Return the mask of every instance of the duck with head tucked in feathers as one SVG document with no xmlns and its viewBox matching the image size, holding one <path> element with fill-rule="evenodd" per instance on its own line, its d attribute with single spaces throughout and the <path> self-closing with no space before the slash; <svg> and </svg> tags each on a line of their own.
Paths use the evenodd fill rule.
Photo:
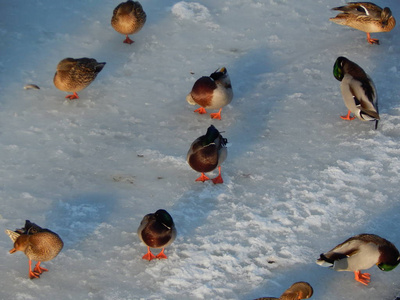
<svg viewBox="0 0 400 300">
<path fill-rule="evenodd" d="M 211 180 L 215 184 L 224 183 L 221 174 L 221 165 L 227 156 L 227 150 L 226 146 L 227 142 L 227 139 L 223 138 L 219 131 L 212 125 L 207 129 L 206 134 L 196 139 L 191 145 L 187 154 L 187 161 L 191 168 L 196 171 L 201 172 L 201 176 L 195 180 L 203 182 L 210 179 L 203 173 L 212 171 L 218 167 L 219 175 Z"/>
<path fill-rule="evenodd" d="M 40 277 L 43 272 L 49 270 L 40 266 L 41 262 L 54 259 L 63 248 L 63 242 L 57 234 L 47 229 L 41 227 L 27 220 L 26 219 L 25 227 L 21 229 L 17 229 L 16 231 L 6 230 L 6 232 L 14 243 L 14 248 L 8 252 L 13 253 L 17 251 L 23 251 L 29 260 L 29 276 L 31 279 Z M 32 271 L 32 260 L 37 261 L 37 264 Z"/>
<path fill-rule="evenodd" d="M 186 98 L 187 102 L 192 105 L 200 105 L 200 107 L 193 112 L 197 112 L 201 114 L 207 114 L 206 109 L 219 109 L 218 113 L 211 113 L 210 115 L 212 119 L 217 119 L 221 120 L 221 112 L 223 107 L 227 105 L 231 102 L 233 98 L 233 94 L 232 87 L 229 75 L 226 68 L 222 67 L 221 69 L 218 69 L 209 76 L 204 76 L 198 79 L 194 84 L 191 91 Z"/>
<path fill-rule="evenodd" d="M 118 32 L 127 36 L 123 43 L 132 44 L 134 41 L 130 39 L 128 35 L 132 35 L 140 31 L 144 25 L 146 21 L 146 14 L 143 9 L 141 4 L 136 1 L 129 0 L 121 3 L 114 9 L 111 21 L 112 27 Z"/>
<path fill-rule="evenodd" d="M 372 80 L 359 65 L 344 57 L 338 57 L 333 68 L 333 74 L 336 79 L 342 82 L 340 86 L 343 99 L 345 104 L 348 109 L 348 114 L 340 118 L 347 120 L 352 120 L 356 117 L 350 117 L 351 113 L 361 120 L 366 121 L 375 121 L 375 128 L 376 130 L 380 119 L 378 108 L 378 102 L 376 89 Z"/>
<path fill-rule="evenodd" d="M 282 294 L 279 298 L 269 297 L 258 298 L 254 300 L 294 300 L 309 299 L 313 294 L 313 289 L 309 283 L 301 281 L 302 282 L 297 282 L 295 283 Z"/>
<path fill-rule="evenodd" d="M 361 273 L 361 270 L 365 270 L 370 268 L 376 264 L 381 271 L 392 271 L 400 262 L 400 254 L 397 248 L 389 241 L 375 234 L 359 234 L 348 239 L 327 252 L 321 254 L 319 259 L 315 262 L 321 266 L 330 267 L 337 271 L 350 271 L 355 273 L 355 280 L 365 285 L 368 285 L 370 281 L 370 273 Z"/>
<path fill-rule="evenodd" d="M 158 209 L 155 213 L 151 213 L 144 216 L 137 231 L 137 233 L 140 239 L 147 247 L 147 252 L 142 258 L 150 261 L 151 260 L 156 258 L 161 259 L 168 259 L 164 252 L 164 248 L 168 246 L 175 240 L 177 233 L 174 222 L 171 216 L 167 211 L 163 209 Z M 156 256 L 151 253 L 150 248 L 162 248 L 162 251 Z"/>
<path fill-rule="evenodd" d="M 73 92 L 73 94 L 64 97 L 70 99 L 78 99 L 79 97 L 77 93 L 85 88 L 89 85 L 94 81 L 98 74 L 104 67 L 106 63 L 105 62 L 99 63 L 94 59 L 85 57 L 77 59 L 71 58 L 66 58 L 60 61 L 57 66 L 57 70 L 54 77 L 53 81 L 55 86 L 59 89 L 66 92 Z"/>
<path fill-rule="evenodd" d="M 341 25 L 343 25 L 351 27 L 367 33 L 367 41 L 371 44 L 379 44 L 379 40 L 370 38 L 370 33 L 375 32 L 389 32 L 396 26 L 396 22 L 389 7 L 382 8 L 370 2 L 350 2 L 346 4 L 348 5 L 332 8 L 332 10 L 342 11 L 335 17 L 329 20 Z"/>
</svg>

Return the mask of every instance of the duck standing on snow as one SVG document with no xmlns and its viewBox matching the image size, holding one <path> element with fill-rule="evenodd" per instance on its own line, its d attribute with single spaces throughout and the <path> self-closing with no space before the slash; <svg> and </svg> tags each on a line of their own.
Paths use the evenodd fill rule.
<svg viewBox="0 0 400 300">
<path fill-rule="evenodd" d="M 400 263 L 400 254 L 397 248 L 390 242 L 385 239 L 373 234 L 360 234 L 350 238 L 338 245 L 328 252 L 321 254 L 316 263 L 322 266 L 330 267 L 337 271 L 352 271 L 355 275 L 355 280 L 367 286 L 370 281 L 370 274 L 366 273 L 361 273 L 361 270 L 370 269 L 373 265 L 377 265 L 382 271 L 391 271 Z"/>
<path fill-rule="evenodd" d="M 148 251 L 142 258 L 150 261 L 151 260 L 156 258 L 161 259 L 167 259 L 167 257 L 164 253 L 164 248 L 168 246 L 175 240 L 177 233 L 173 220 L 171 216 L 166 210 L 161 209 L 153 213 L 148 214 L 144 216 L 137 231 L 137 233 L 140 239 L 147 247 Z M 153 255 L 150 250 L 150 246 L 152 248 L 162 248 L 162 251 L 156 256 Z"/>
<path fill-rule="evenodd" d="M 352 120 L 356 117 L 350 117 L 351 112 L 352 113 L 361 120 L 366 121 L 375 121 L 375 129 L 377 129 L 379 118 L 377 94 L 375 86 L 372 80 L 360 66 L 344 57 L 338 57 L 333 68 L 333 74 L 336 79 L 341 82 L 341 91 L 344 102 L 348 110 L 347 116 L 343 116 L 340 118 L 347 120 Z"/>
<path fill-rule="evenodd" d="M 84 57 L 86 58 L 73 59 L 75 58 L 66 58 L 60 61 L 57 66 L 57 70 L 54 77 L 53 81 L 55 86 L 59 89 L 66 92 L 73 92 L 73 94 L 65 97 L 71 99 L 79 99 L 77 92 L 82 90 L 88 86 L 92 81 L 94 81 L 99 72 L 102 70 L 106 63 L 105 62 L 99 63 L 94 59 Z"/>
<path fill-rule="evenodd" d="M 367 41 L 371 44 L 379 44 L 379 40 L 370 38 L 370 33 L 375 32 L 389 32 L 396 26 L 396 22 L 389 7 L 382 8 L 370 2 L 351 2 L 347 4 L 348 5 L 332 8 L 332 10 L 342 11 L 335 17 L 329 20 L 341 25 L 343 25 L 351 27 L 367 33 Z"/>
<path fill-rule="evenodd" d="M 227 149 L 226 147 L 227 139 L 223 138 L 219 131 L 212 125 L 208 129 L 206 134 L 196 139 L 191 145 L 189 150 L 187 154 L 187 161 L 191 168 L 196 171 L 201 172 L 201 176 L 195 180 L 203 182 L 210 179 L 203 173 L 214 171 L 213 170 L 218 166 L 219 173 L 217 177 L 212 180 L 214 184 L 223 183 L 223 180 L 221 176 L 221 165 L 227 156 Z"/>
<path fill-rule="evenodd" d="M 200 78 L 195 82 L 191 91 L 186 98 L 187 102 L 192 105 L 198 105 L 202 106 L 194 111 L 203 114 L 207 113 L 205 109 L 219 109 L 218 113 L 210 113 L 211 118 L 216 119 L 221 119 L 221 112 L 223 107 L 227 105 L 232 101 L 233 97 L 233 93 L 230 78 L 225 67 L 222 68 L 217 70 L 209 76 L 204 76 Z"/>
<path fill-rule="evenodd" d="M 121 3 L 114 9 L 111 21 L 112 27 L 118 32 L 127 36 L 123 42 L 131 45 L 134 41 L 131 40 L 128 35 L 131 35 L 141 30 L 144 25 L 146 21 L 146 14 L 143 9 L 141 4 L 136 1 L 129 0 Z"/>
<path fill-rule="evenodd" d="M 258 300 L 295 300 L 306 299 L 310 298 L 313 294 L 313 289 L 309 283 L 305 282 L 296 282 L 282 294 L 279 298 L 270 297 L 266 297 L 255 299 Z"/>
<path fill-rule="evenodd" d="M 40 266 L 41 262 L 54 259 L 63 248 L 63 242 L 57 234 L 47 229 L 41 227 L 27 220 L 26 219 L 25 227 L 21 229 L 17 229 L 16 231 L 6 230 L 6 232 L 14 243 L 14 248 L 9 251 L 9 253 L 13 253 L 17 251 L 23 251 L 29 260 L 29 276 L 31 279 L 40 277 L 43 272 L 48 270 Z M 38 261 L 32 272 L 32 260 Z"/>
</svg>

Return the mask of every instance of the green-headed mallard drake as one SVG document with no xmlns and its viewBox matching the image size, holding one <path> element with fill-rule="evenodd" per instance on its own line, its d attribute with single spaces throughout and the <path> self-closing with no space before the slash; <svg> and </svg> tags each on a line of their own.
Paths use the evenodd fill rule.
<svg viewBox="0 0 400 300">
<path fill-rule="evenodd" d="M 114 9 L 111 21 L 112 27 L 118 32 L 126 36 L 126 39 L 122 42 L 132 44 L 134 41 L 131 40 L 128 35 L 131 35 L 141 30 L 144 25 L 146 21 L 146 14 L 143 9 L 141 4 L 136 1 L 129 0 L 121 3 Z"/>
<path fill-rule="evenodd" d="M 313 294 L 313 289 L 309 283 L 305 282 L 296 282 L 282 294 L 279 298 L 270 297 L 266 297 L 255 299 L 258 300 L 292 300 L 309 299 Z"/>
<path fill-rule="evenodd" d="M 348 115 L 340 118 L 347 120 L 352 120 L 356 117 L 350 117 L 351 112 L 352 113 L 361 120 L 366 121 L 375 121 L 375 129 L 377 129 L 379 118 L 377 93 L 375 86 L 372 80 L 360 66 L 344 57 L 338 57 L 333 68 L 333 74 L 336 79 L 342 82 L 340 86 L 343 99 L 345 104 L 348 109 Z"/>
<path fill-rule="evenodd" d="M 41 273 L 48 270 L 40 266 L 41 262 L 54 259 L 63 248 L 63 242 L 57 234 L 47 229 L 41 227 L 27 220 L 26 219 L 25 227 L 21 229 L 17 229 L 16 231 L 6 230 L 6 232 L 14 243 L 14 248 L 9 251 L 9 253 L 13 253 L 17 251 L 23 251 L 29 260 L 29 276 L 31 279 L 35 278 L 39 278 Z M 32 272 L 32 261 L 38 261 Z"/>
<path fill-rule="evenodd" d="M 333 8 L 332 10 L 342 11 L 335 17 L 329 20 L 341 25 L 345 25 L 367 33 L 367 41 L 371 44 L 379 44 L 379 40 L 370 38 L 370 33 L 375 32 L 389 32 L 396 26 L 396 22 L 389 7 L 382 8 L 370 2 L 349 2 L 347 5 Z"/>
<path fill-rule="evenodd" d="M 168 246 L 175 240 L 177 233 L 173 220 L 171 216 L 167 211 L 163 209 L 158 209 L 155 213 L 151 213 L 144 216 L 137 231 L 137 233 L 140 239 L 147 247 L 148 251 L 142 258 L 150 261 L 155 258 L 162 259 L 166 259 L 167 257 L 164 253 L 164 248 Z M 162 248 L 162 250 L 156 257 L 151 253 L 150 248 Z"/>
<path fill-rule="evenodd" d="M 94 59 L 84 57 L 86 58 L 73 59 L 75 58 L 66 58 L 60 61 L 57 66 L 57 70 L 54 77 L 53 81 L 55 86 L 59 89 L 66 92 L 73 92 L 73 94 L 66 96 L 66 98 L 73 99 L 79 99 L 77 92 L 82 90 L 88 86 L 96 77 L 106 64 L 105 62 L 99 63 Z"/>
<path fill-rule="evenodd" d="M 207 113 L 205 109 L 219 109 L 219 113 L 210 113 L 211 118 L 216 119 L 221 119 L 221 112 L 223 107 L 227 105 L 232 101 L 233 97 L 233 93 L 230 78 L 225 67 L 222 68 L 217 70 L 209 76 L 204 76 L 200 78 L 195 82 L 191 91 L 186 98 L 187 102 L 192 105 L 198 105 L 202 106 L 194 111 L 203 114 Z"/>
<path fill-rule="evenodd" d="M 390 242 L 383 238 L 373 234 L 360 234 L 350 238 L 338 245 L 328 252 L 321 254 L 316 263 L 322 266 L 330 267 L 337 271 L 350 271 L 355 273 L 355 280 L 367 286 L 370 281 L 370 274 L 366 273 L 361 273 L 361 270 L 365 270 L 370 268 L 374 265 L 376 265 L 383 271 L 391 271 L 400 263 L 400 254 L 397 248 Z"/>
<path fill-rule="evenodd" d="M 227 139 L 223 138 L 219 131 L 212 125 L 208 129 L 206 134 L 196 139 L 191 145 L 189 150 L 187 154 L 187 161 L 191 168 L 198 172 L 201 172 L 201 176 L 195 180 L 204 182 L 209 179 L 204 173 L 213 171 L 218 166 L 219 173 L 217 177 L 212 180 L 214 184 L 223 183 L 223 180 L 221 176 L 221 165 L 227 156 L 227 149 L 226 147 Z"/>
</svg>

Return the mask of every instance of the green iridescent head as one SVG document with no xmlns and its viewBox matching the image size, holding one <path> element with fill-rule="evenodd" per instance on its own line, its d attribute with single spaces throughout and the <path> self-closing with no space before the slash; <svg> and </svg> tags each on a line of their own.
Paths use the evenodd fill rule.
<svg viewBox="0 0 400 300">
<path fill-rule="evenodd" d="M 342 80 L 344 76 L 344 65 L 347 60 L 347 58 L 343 57 L 338 57 L 334 65 L 333 70 L 333 74 L 335 78 L 339 81 L 343 81 Z"/>
<path fill-rule="evenodd" d="M 377 265 L 380 270 L 385 271 L 390 271 L 397 267 L 397 266 L 400 262 L 399 259 L 394 265 L 382 263 Z"/>
</svg>

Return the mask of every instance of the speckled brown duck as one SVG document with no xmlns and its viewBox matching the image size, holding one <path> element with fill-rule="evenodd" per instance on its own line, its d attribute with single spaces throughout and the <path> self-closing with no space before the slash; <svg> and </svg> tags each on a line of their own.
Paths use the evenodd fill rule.
<svg viewBox="0 0 400 300">
<path fill-rule="evenodd" d="M 165 247 L 169 246 L 176 238 L 177 233 L 174 222 L 171 216 L 167 211 L 163 209 L 158 209 L 155 213 L 151 213 L 144 216 L 138 228 L 137 233 L 140 239 L 147 247 L 147 252 L 142 258 L 150 261 L 151 260 L 156 258 L 161 259 L 168 259 L 164 252 Z M 162 251 L 156 256 L 150 251 L 150 248 L 162 248 Z"/>
<path fill-rule="evenodd" d="M 143 9 L 141 4 L 136 1 L 129 0 L 121 3 L 114 9 L 111 21 L 112 27 L 118 32 L 126 36 L 126 39 L 122 42 L 132 44 L 134 41 L 131 40 L 128 35 L 134 34 L 141 30 L 144 25 L 146 21 L 146 14 Z"/>
<path fill-rule="evenodd" d="M 313 294 L 313 289 L 309 283 L 301 281 L 302 282 L 297 282 L 295 283 L 282 294 L 279 298 L 271 297 L 266 297 L 255 299 L 258 300 L 294 300 L 309 299 Z"/>
<path fill-rule="evenodd" d="M 73 99 L 78 99 L 79 97 L 77 93 L 85 88 L 94 81 L 100 71 L 102 70 L 106 63 L 104 62 L 100 63 L 96 61 L 96 59 L 83 57 L 85 58 L 73 59 L 75 58 L 66 58 L 60 61 L 57 66 L 57 70 L 54 77 L 53 81 L 55 86 L 59 89 L 66 92 L 71 92 L 74 94 L 66 96 L 66 98 Z"/>
<path fill-rule="evenodd" d="M 31 279 L 40 277 L 43 272 L 49 270 L 40 266 L 41 262 L 45 261 L 49 261 L 55 258 L 63 248 L 63 242 L 57 234 L 47 229 L 41 227 L 27 220 L 26 219 L 25 227 L 21 229 L 17 229 L 16 231 L 6 230 L 6 232 L 14 243 L 14 248 L 8 252 L 13 253 L 17 251 L 23 251 L 29 260 L 29 276 Z M 32 261 L 37 261 L 37 264 L 32 271 Z"/>
<path fill-rule="evenodd" d="M 377 32 L 389 32 L 395 27 L 396 23 L 395 19 L 392 14 L 390 8 L 386 7 L 384 9 L 370 2 L 350 2 L 346 4 L 348 5 L 333 8 L 332 10 L 336 10 L 341 12 L 336 17 L 330 18 L 330 20 L 340 25 L 348 26 L 367 33 L 367 43 L 374 44 L 379 44 L 379 40 L 370 38 L 370 33 Z"/>
</svg>

